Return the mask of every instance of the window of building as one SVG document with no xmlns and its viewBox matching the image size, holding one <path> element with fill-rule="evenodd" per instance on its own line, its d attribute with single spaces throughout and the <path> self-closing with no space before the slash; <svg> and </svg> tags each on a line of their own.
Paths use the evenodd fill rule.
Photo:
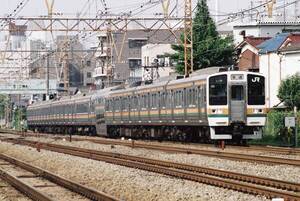
<svg viewBox="0 0 300 201">
<path fill-rule="evenodd" d="M 87 72 L 87 78 L 91 78 L 92 77 L 92 73 L 91 72 Z"/>
<path fill-rule="evenodd" d="M 141 59 L 130 59 L 128 60 L 129 64 L 129 67 L 132 68 L 136 68 L 141 67 L 141 61 L 142 63 Z"/>
<path fill-rule="evenodd" d="M 92 61 L 88 60 L 87 59 L 86 64 L 89 68 L 91 66 L 91 62 Z"/>
<path fill-rule="evenodd" d="M 129 48 L 140 48 L 145 45 L 147 44 L 147 39 L 129 39 L 128 42 Z"/>
</svg>

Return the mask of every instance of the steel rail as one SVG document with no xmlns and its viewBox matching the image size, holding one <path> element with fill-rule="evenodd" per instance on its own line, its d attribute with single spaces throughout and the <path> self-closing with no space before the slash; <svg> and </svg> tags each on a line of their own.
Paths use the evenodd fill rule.
<svg viewBox="0 0 300 201">
<path fill-rule="evenodd" d="M 58 185 L 77 193 L 83 196 L 92 200 L 99 201 L 114 201 L 119 200 L 103 192 L 98 191 L 92 188 L 86 187 L 80 184 L 74 182 L 65 178 L 59 176 L 42 169 L 29 164 L 4 154 L 0 154 L 0 159 L 4 160 L 21 168 L 28 171 L 40 176 Z"/>
<path fill-rule="evenodd" d="M 194 154 L 226 159 L 233 160 L 260 163 L 271 165 L 290 165 L 300 167 L 300 160 L 294 159 L 289 159 L 276 157 L 256 155 L 252 154 L 243 154 L 231 152 L 219 151 L 208 150 L 192 148 L 187 148 L 170 146 L 150 144 L 135 142 L 134 143 L 114 140 L 110 140 L 104 139 L 106 140 L 94 139 L 84 139 L 80 138 L 72 137 L 72 140 L 81 141 L 88 141 L 101 144 L 119 145 L 132 147 L 137 148 L 156 150 L 168 152 L 175 153 Z M 62 138 L 61 136 L 57 138 Z M 47 135 L 43 134 L 45 136 Z"/>
<path fill-rule="evenodd" d="M 28 185 L 16 177 L 8 173 L 2 169 L 0 167 L 0 178 L 12 186 L 17 190 L 31 199 L 35 201 L 54 201 L 54 200 L 50 198 L 50 197 L 39 191 L 35 188 Z"/>
<path fill-rule="evenodd" d="M 288 200 L 296 200 L 300 199 L 300 194 L 294 192 L 299 192 L 300 184 L 289 182 L 284 182 L 277 180 L 236 173 L 232 173 L 228 171 L 221 171 L 212 169 L 165 161 L 156 160 L 147 158 L 138 157 L 106 152 L 92 150 L 53 144 L 41 143 L 40 145 L 43 149 L 90 159 L 108 162 L 113 164 L 155 172 L 190 180 L 196 181 L 221 187 L 229 188 L 233 190 L 238 190 L 249 193 L 264 195 L 268 197 L 275 197 L 280 196 Z M 10 139 L 10 141 L 16 143 L 34 147 L 36 146 L 34 141 Z M 279 188 L 277 189 L 271 189 L 270 187 Z M 241 184 L 240 187 L 236 185 Z M 279 189 L 286 189 L 284 190 L 277 190 Z M 184 176 L 183 173 L 187 173 Z M 286 190 L 294 191 L 290 192 Z"/>
<path fill-rule="evenodd" d="M 257 145 L 248 147 L 227 145 L 227 147 L 235 149 L 250 151 L 263 151 L 282 154 L 293 155 L 300 155 L 300 149 L 298 148 L 279 147 L 265 146 L 259 146 Z M 166 149 L 165 151 L 171 152 L 175 152 L 193 154 L 197 154 L 197 150 L 202 150 L 198 148 L 191 148 L 175 147 L 168 145 L 150 145 L 143 142 L 135 141 L 135 147 L 139 148 L 153 149 L 157 149 L 163 151 Z M 119 140 L 104 139 L 84 138 L 74 137 L 73 135 L 72 140 L 77 141 L 87 141 L 100 144 L 110 144 L 128 146 L 132 147 L 132 144 L 133 143 Z M 53 134 L 45 133 L 41 133 L 25 132 L 25 133 L 17 131 L 7 130 L 0 129 L 0 133 L 8 133 L 12 134 L 29 136 L 38 137 L 42 136 L 43 137 L 49 137 L 49 136 L 53 137 Z M 195 143 L 191 145 L 199 145 L 207 147 L 212 147 L 211 145 L 207 144 L 199 144 Z M 56 136 L 54 137 L 60 139 L 67 137 L 67 136 L 63 137 L 59 136 L 60 137 Z M 172 150 L 167 148 L 171 147 L 173 149 Z M 152 148 L 149 148 L 149 146 L 152 146 Z"/>
</svg>

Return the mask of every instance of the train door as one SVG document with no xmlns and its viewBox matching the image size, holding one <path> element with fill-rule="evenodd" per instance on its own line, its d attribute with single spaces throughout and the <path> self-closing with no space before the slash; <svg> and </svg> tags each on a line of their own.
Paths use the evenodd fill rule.
<svg viewBox="0 0 300 201">
<path fill-rule="evenodd" d="M 245 86 L 243 85 L 231 85 L 230 92 L 231 90 L 230 106 L 231 122 L 245 122 L 245 109 L 246 111 L 245 102 Z"/>
</svg>

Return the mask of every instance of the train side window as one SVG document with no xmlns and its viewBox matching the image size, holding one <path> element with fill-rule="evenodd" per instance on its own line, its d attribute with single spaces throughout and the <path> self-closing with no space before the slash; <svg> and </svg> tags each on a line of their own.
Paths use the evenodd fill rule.
<svg viewBox="0 0 300 201">
<path fill-rule="evenodd" d="M 175 95 L 175 99 L 174 103 L 175 101 L 175 106 L 178 107 L 182 107 L 184 99 L 183 101 L 183 91 L 182 90 L 178 90 L 179 91 L 176 91 Z"/>
<path fill-rule="evenodd" d="M 150 93 L 147 93 L 146 95 L 146 99 L 147 103 L 146 108 L 149 109 L 150 107 Z"/>
<path fill-rule="evenodd" d="M 135 97 L 131 96 L 130 100 L 131 106 L 132 104 L 131 110 L 135 109 L 134 102 L 134 98 Z"/>
<path fill-rule="evenodd" d="M 151 104 L 152 102 L 151 107 L 152 109 L 156 109 L 157 107 L 157 94 L 155 93 L 152 94 L 152 99 Z"/>
<path fill-rule="evenodd" d="M 197 91 L 196 88 L 193 88 L 192 91 L 191 104 L 191 105 L 196 106 L 197 95 Z"/>
<path fill-rule="evenodd" d="M 166 106 L 166 94 L 167 93 L 163 92 L 159 94 L 160 96 L 160 106 L 161 108 L 165 108 Z"/>
<path fill-rule="evenodd" d="M 138 96 L 134 96 L 134 105 L 135 109 L 139 109 L 139 105 Z"/>
<path fill-rule="evenodd" d="M 130 103 L 129 99 L 130 101 L 130 97 L 129 95 L 126 99 L 125 105 L 126 103 L 125 107 L 127 111 L 130 109 Z"/>
<path fill-rule="evenodd" d="M 105 110 L 108 111 L 109 109 L 108 99 L 107 101 L 106 99 L 105 104 Z"/>
<path fill-rule="evenodd" d="M 173 106 L 172 102 L 173 104 L 174 102 L 174 98 L 175 94 L 174 96 L 174 91 L 172 90 L 168 92 L 168 108 L 172 108 Z"/>
</svg>

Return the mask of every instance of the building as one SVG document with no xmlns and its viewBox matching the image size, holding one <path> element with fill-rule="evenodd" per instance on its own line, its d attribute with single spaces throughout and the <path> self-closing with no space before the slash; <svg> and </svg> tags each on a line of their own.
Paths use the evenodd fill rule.
<svg viewBox="0 0 300 201">
<path fill-rule="evenodd" d="M 78 36 L 57 36 L 56 41 L 56 45 L 52 44 L 52 47 L 47 47 L 46 49 L 44 45 L 38 45 L 38 41 L 32 42 L 34 51 L 31 55 L 32 56 L 31 61 L 28 65 L 30 70 L 30 78 L 35 79 L 47 79 L 47 75 L 50 80 L 57 80 L 58 85 L 63 88 L 64 82 L 64 75 L 66 64 L 67 66 L 68 78 L 67 82 L 69 83 L 70 87 L 79 87 L 83 85 L 82 69 L 85 65 L 84 61 L 83 63 L 84 58 L 83 45 L 79 41 Z"/>
<path fill-rule="evenodd" d="M 92 47 L 83 57 L 81 67 L 82 83 L 80 88 L 84 88 L 89 89 L 94 87 L 94 83 L 95 81 L 93 77 L 93 73 L 96 66 L 96 62 L 97 62 L 95 55 L 97 49 L 96 47 Z"/>
<path fill-rule="evenodd" d="M 277 96 L 279 87 L 282 80 L 283 80 L 289 76 L 300 72 L 300 46 L 299 48 L 300 40 L 300 33 L 283 33 L 275 36 L 275 37 L 264 42 L 258 46 L 259 50 L 259 64 L 260 68 L 259 72 L 266 76 L 266 87 L 267 107 L 270 108 L 275 106 L 279 104 L 280 102 Z"/>
<path fill-rule="evenodd" d="M 248 36 L 261 37 L 273 37 L 280 33 L 282 33 L 287 32 L 287 33 L 300 31 L 300 22 L 293 22 L 273 21 L 264 21 L 266 22 L 259 21 L 255 21 L 257 22 L 245 23 L 241 23 L 233 25 L 233 29 L 234 43 L 237 44 L 241 43 L 244 39 L 244 37 Z"/>
<path fill-rule="evenodd" d="M 171 59 L 169 55 L 175 53 L 175 51 L 171 48 L 171 44 L 147 44 L 142 47 L 142 68 L 136 68 L 134 72 L 133 70 L 131 76 L 138 77 L 142 77 L 142 81 L 149 80 L 153 80 L 157 79 L 161 77 L 166 77 L 175 72 L 175 66 Z"/>
<path fill-rule="evenodd" d="M 1 49 L 6 50 L 1 56 L 0 73 L 1 82 L 8 80 L 20 80 L 28 78 L 29 74 L 27 63 L 29 58 L 29 53 L 23 50 L 28 50 L 28 43 L 26 34 L 27 26 L 25 25 L 17 25 L 13 23 L 9 23 L 9 33 L 5 34 L 0 44 Z"/>
<path fill-rule="evenodd" d="M 130 83 L 142 80 L 142 47 L 147 44 L 172 44 L 176 43 L 180 35 L 180 31 L 176 32 L 177 37 L 175 37 L 169 30 L 165 30 L 153 30 L 149 31 L 141 30 L 127 30 L 127 32 L 114 32 L 111 34 L 106 33 L 102 33 L 99 37 L 99 47 L 97 52 L 98 64 L 93 76 L 95 79 L 97 84 L 106 85 L 108 82 L 117 83 L 125 82 L 127 79 Z M 134 72 L 140 72 L 138 75 Z"/>
<path fill-rule="evenodd" d="M 236 48 L 236 50 L 240 52 L 240 53 L 237 66 L 238 66 L 239 70 L 246 71 L 259 72 L 259 52 L 258 45 L 271 38 L 269 37 L 260 37 L 248 36 L 244 38 L 244 39 Z"/>
</svg>

